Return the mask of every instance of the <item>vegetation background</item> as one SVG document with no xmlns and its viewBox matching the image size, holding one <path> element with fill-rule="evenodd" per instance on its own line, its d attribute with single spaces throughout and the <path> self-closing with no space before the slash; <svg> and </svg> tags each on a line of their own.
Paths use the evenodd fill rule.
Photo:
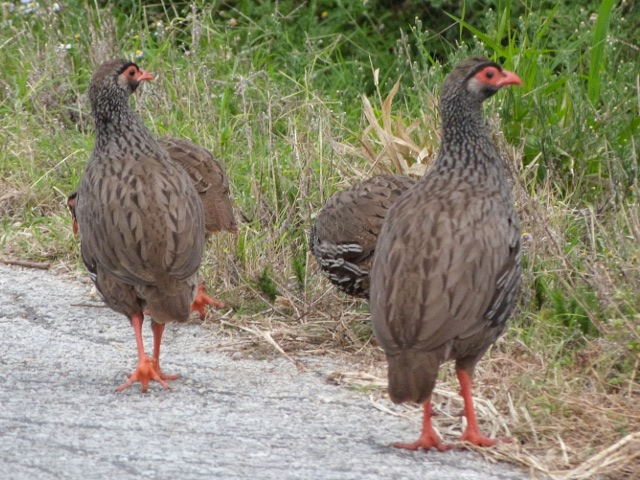
<svg viewBox="0 0 640 480">
<path fill-rule="evenodd" d="M 62 270 L 82 272 L 77 239 L 72 234 L 65 198 L 78 184 L 93 144 L 93 127 L 86 92 L 92 70 L 103 61 L 118 55 L 133 59 L 158 77 L 135 97 L 135 108 L 156 135 L 187 137 L 212 150 L 228 172 L 240 227 L 238 236 L 219 235 L 209 244 L 203 269 L 209 289 L 232 307 L 226 312 L 210 313 L 224 337 L 255 355 L 283 354 L 292 359 L 321 354 L 349 356 L 355 371 L 335 373 L 333 380 L 367 392 L 375 403 L 384 396 L 385 368 L 383 354 L 372 344 L 366 304 L 339 295 L 319 273 L 306 245 L 313 217 L 332 193 L 375 173 L 389 171 L 420 175 L 432 160 L 439 143 L 437 97 L 444 76 L 457 61 L 472 54 L 485 54 L 517 72 L 524 82 L 486 103 L 485 113 L 511 171 L 525 234 L 524 282 L 518 311 L 507 334 L 478 367 L 476 392 L 484 429 L 518 440 L 481 453 L 487 457 L 511 461 L 556 478 L 640 478 L 640 248 L 640 219 L 638 209 L 638 146 L 640 142 L 640 3 L 629 0 L 578 1 L 442 0 L 213 1 L 173 2 L 166 0 L 23 2 L 0 3 L 0 259 L 38 261 Z M 460 406 L 451 370 L 444 369 L 435 400 L 443 412 L 437 424 L 446 438 L 461 428 L 454 411 Z M 403 406 L 392 411 L 419 420 L 419 410 Z"/>
</svg>

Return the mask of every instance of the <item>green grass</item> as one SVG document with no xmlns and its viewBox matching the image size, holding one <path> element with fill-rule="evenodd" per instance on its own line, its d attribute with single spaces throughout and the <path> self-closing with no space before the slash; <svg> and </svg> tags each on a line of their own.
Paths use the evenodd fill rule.
<svg viewBox="0 0 640 480">
<path fill-rule="evenodd" d="M 605 62 L 605 49 L 609 27 L 610 17 L 614 4 L 614 0 L 605 0 L 601 2 L 595 27 L 593 33 L 593 39 L 589 66 L 588 83 L 588 96 L 592 103 L 598 102 L 600 98 L 600 73 L 606 67 Z"/>
<path fill-rule="evenodd" d="M 234 322 L 260 322 L 267 302 L 270 318 L 297 333 L 274 338 L 293 350 L 335 349 L 376 354 L 367 344 L 371 336 L 366 312 L 329 288 L 308 253 L 306 236 L 317 211 L 333 192 L 374 172 L 374 160 L 380 160 L 382 168 L 393 169 L 384 143 L 363 115 L 362 94 L 369 99 L 374 117 L 389 134 L 403 128 L 419 148 L 437 151 L 439 118 L 435 102 L 444 76 L 457 61 L 472 54 L 486 54 L 519 74 L 524 86 L 502 92 L 486 104 L 485 113 L 514 169 L 514 186 L 524 228 L 531 236 L 525 243 L 524 281 L 519 311 L 497 353 L 527 366 L 542 362 L 544 367 L 500 379 L 520 386 L 519 406 L 530 409 L 532 420 L 552 432 L 534 435 L 522 425 L 515 428 L 522 438 L 536 438 L 542 453 L 559 437 L 581 439 L 568 427 L 551 423 L 546 411 L 573 411 L 562 404 L 568 392 L 578 398 L 605 394 L 610 405 L 622 405 L 640 395 L 637 370 L 640 340 L 640 250 L 640 215 L 638 211 L 638 148 L 640 144 L 640 51 L 637 46 L 640 7 L 632 2 L 556 2 L 468 1 L 458 9 L 447 2 L 404 1 L 404 10 L 375 1 L 250 2 L 246 1 L 178 3 L 121 0 L 108 10 L 80 0 L 62 3 L 58 12 L 39 5 L 35 12 L 15 2 L 3 2 L 0 14 L 0 257 L 48 261 L 80 269 L 77 239 L 73 237 L 65 198 L 78 184 L 93 144 L 93 126 L 86 95 L 91 72 L 101 61 L 119 55 L 134 59 L 158 78 L 143 87 L 132 103 L 155 135 L 188 137 L 210 149 L 224 164 L 230 178 L 237 217 L 241 220 L 239 237 L 219 236 L 210 242 L 203 264 L 208 286 L 235 308 Z M 638 427 L 630 421 L 586 440 L 595 451 Z M 410 164 L 418 162 L 416 151 L 400 150 Z M 384 102 L 398 80 L 398 94 Z M 542 398 L 549 408 L 537 408 Z"/>
</svg>

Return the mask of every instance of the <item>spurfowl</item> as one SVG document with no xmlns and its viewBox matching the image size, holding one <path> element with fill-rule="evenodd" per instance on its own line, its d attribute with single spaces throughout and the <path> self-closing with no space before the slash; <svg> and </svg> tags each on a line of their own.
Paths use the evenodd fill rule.
<svg viewBox="0 0 640 480">
<path fill-rule="evenodd" d="M 229 182 L 222 166 L 208 150 L 186 139 L 167 138 L 158 140 L 159 145 L 167 151 L 171 159 L 183 168 L 189 174 L 203 204 L 205 228 L 207 237 L 211 234 L 223 231 L 237 234 L 237 226 L 229 194 Z M 197 296 L 192 305 L 192 311 L 198 311 L 203 320 L 205 316 L 205 308 L 207 304 L 219 308 L 225 307 L 223 303 L 210 298 L 205 294 L 202 279 L 200 279 Z"/>
<path fill-rule="evenodd" d="M 310 248 L 325 276 L 340 290 L 350 295 L 368 299 L 370 281 L 369 272 L 381 227 L 389 209 L 405 190 L 415 185 L 416 181 L 406 176 L 394 175 L 378 175 L 334 194 L 322 208 L 311 230 L 310 241 Z"/>
<path fill-rule="evenodd" d="M 237 233 L 237 223 L 235 219 L 229 193 L 229 182 L 222 166 L 208 150 L 186 139 L 167 138 L 157 140 L 158 144 L 166 150 L 172 160 L 180 166 L 189 174 L 203 204 L 205 228 L 207 236 L 214 233 L 225 231 L 235 234 Z M 223 308 L 224 304 L 209 297 L 204 293 L 204 285 L 200 280 L 197 295 L 191 306 L 191 311 L 197 311 L 204 320 L 206 314 L 205 305 L 211 305 L 217 308 Z M 78 227 L 75 209 L 78 198 L 77 190 L 67 198 L 67 204 L 72 216 L 74 233 L 78 233 Z"/>
<path fill-rule="evenodd" d="M 464 402 L 467 426 L 460 440 L 480 446 L 492 446 L 496 440 L 480 435 L 471 398 L 471 380 L 475 365 L 490 346 L 503 333 L 508 318 L 514 309 L 520 277 L 521 241 L 519 221 L 505 168 L 482 117 L 482 102 L 505 86 L 521 84 L 519 77 L 486 58 L 474 57 L 461 62 L 445 79 L 441 97 L 442 141 L 434 166 L 413 188 L 405 193 L 391 208 L 380 233 L 372 269 L 370 302 L 374 332 L 385 352 L 388 363 L 389 396 L 396 403 L 408 401 L 424 403 L 424 418 L 421 436 L 415 443 L 398 443 L 393 446 L 409 449 L 428 448 L 446 449 L 431 426 L 431 397 L 440 365 L 447 360 L 454 360 Z"/>
<path fill-rule="evenodd" d="M 118 59 L 106 62 L 95 71 L 90 82 L 89 97 L 96 128 L 96 138 L 93 152 L 87 165 L 76 197 L 75 211 L 81 237 L 81 252 L 84 263 L 106 304 L 129 318 L 135 333 L 138 352 L 137 370 L 116 390 L 121 391 L 138 381 L 142 384 L 142 392 L 146 391 L 152 379 L 168 389 L 167 381 L 177 377 L 163 374 L 160 365 L 160 347 L 164 325 L 168 322 L 183 322 L 188 319 L 191 305 L 196 293 L 205 237 L 204 215 L 202 204 L 188 174 L 171 160 L 165 149 L 159 146 L 127 101 L 142 81 L 151 80 L 152 76 L 130 61 Z M 141 330 L 144 308 L 151 310 L 154 339 L 153 358 L 148 357 L 144 350 Z"/>
</svg>

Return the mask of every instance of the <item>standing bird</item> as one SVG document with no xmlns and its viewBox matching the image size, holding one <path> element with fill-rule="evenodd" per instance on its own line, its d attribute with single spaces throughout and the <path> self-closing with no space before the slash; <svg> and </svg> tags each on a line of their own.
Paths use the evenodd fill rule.
<svg viewBox="0 0 640 480">
<path fill-rule="evenodd" d="M 373 329 L 388 361 L 389 396 L 396 403 L 409 401 L 424 403 L 424 418 L 421 436 L 416 442 L 394 444 L 397 448 L 446 450 L 431 425 L 431 398 L 440 365 L 449 360 L 454 360 L 465 408 L 467 427 L 460 439 L 479 446 L 492 446 L 496 440 L 480 435 L 471 396 L 471 380 L 475 365 L 487 350 L 505 330 L 506 322 L 514 308 L 520 279 L 521 243 L 520 226 L 505 168 L 483 120 L 481 103 L 505 86 L 522 84 L 519 77 L 486 58 L 474 57 L 461 62 L 445 79 L 441 97 L 442 141 L 434 166 L 414 187 L 406 192 L 391 208 L 380 234 L 371 274 L 371 305 Z"/>
<path fill-rule="evenodd" d="M 171 159 L 186 171 L 189 175 L 203 204 L 205 228 L 206 232 L 205 240 L 212 234 L 223 231 L 237 234 L 237 223 L 235 219 L 229 193 L 229 182 L 222 166 L 208 150 L 186 139 L 167 138 L 157 140 L 158 144 L 167 151 Z M 204 291 L 203 279 L 200 279 L 196 297 L 191 306 L 191 311 L 197 311 L 203 320 L 206 314 L 205 309 L 206 305 L 211 305 L 217 308 L 223 308 L 224 304 L 207 296 Z M 78 199 L 78 192 L 74 191 L 67 199 L 67 205 L 72 217 L 72 228 L 75 235 L 79 229 L 75 209 Z"/>
<path fill-rule="evenodd" d="M 404 192 L 415 184 L 416 180 L 401 175 L 378 175 L 336 193 L 326 203 L 321 210 L 311 230 L 310 241 L 310 248 L 325 276 L 340 290 L 352 296 L 369 299 L 370 278 L 369 274 L 380 230 L 389 209 Z"/>
<path fill-rule="evenodd" d="M 205 240 L 212 234 L 223 231 L 237 234 L 237 224 L 233 211 L 229 194 L 229 182 L 222 166 L 214 157 L 210 151 L 186 139 L 168 138 L 158 140 L 158 144 L 166 150 L 172 160 L 185 170 L 190 177 L 197 191 L 203 206 L 206 236 Z M 192 305 L 190 310 L 199 312 L 201 319 L 205 318 L 205 305 L 211 305 L 216 308 L 223 308 L 225 304 L 207 296 L 204 291 L 203 279 L 200 277 L 197 296 Z"/>
<path fill-rule="evenodd" d="M 168 322 L 184 322 L 189 318 L 190 306 L 195 297 L 198 283 L 198 270 L 202 259 L 205 234 L 203 207 L 189 175 L 171 160 L 165 149 L 159 146 L 139 117 L 129 106 L 129 99 L 140 83 L 154 78 L 130 61 L 118 59 L 103 63 L 93 74 L 89 89 L 89 96 L 96 129 L 95 145 L 78 190 L 75 207 L 81 239 L 81 252 L 83 261 L 106 304 L 129 318 L 135 333 L 138 352 L 137 370 L 116 390 L 122 391 L 138 380 L 144 393 L 152 379 L 168 389 L 167 381 L 178 377 L 164 374 L 160 367 L 160 348 L 164 325 Z M 144 308 L 151 310 L 154 350 L 153 358 L 146 356 L 141 333 Z"/>
</svg>

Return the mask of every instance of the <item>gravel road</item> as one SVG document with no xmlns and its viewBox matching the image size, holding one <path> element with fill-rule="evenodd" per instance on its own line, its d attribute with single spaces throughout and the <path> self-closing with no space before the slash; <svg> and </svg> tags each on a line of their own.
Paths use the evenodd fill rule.
<svg viewBox="0 0 640 480">
<path fill-rule="evenodd" d="M 216 327 L 193 324 L 167 326 L 163 342 L 163 369 L 168 373 L 181 373 L 169 392 L 152 383 L 148 394 L 140 394 L 139 383 L 119 395 L 112 391 L 136 365 L 135 340 L 127 319 L 107 309 L 77 306 L 93 302 L 87 285 L 53 272 L 0 265 L 0 478 L 5 480 L 92 479 L 340 479 L 521 480 L 529 476 L 508 465 L 491 465 L 472 452 L 405 452 L 388 447 L 393 440 L 411 440 L 419 426 L 375 409 L 366 396 L 326 382 L 325 377 L 337 366 L 328 358 L 304 359 L 308 369 L 300 374 L 292 363 L 280 358 L 261 361 L 245 359 L 235 360 L 216 351 Z M 152 345 L 150 329 L 145 325 L 145 344 L 149 353 Z"/>
</svg>

